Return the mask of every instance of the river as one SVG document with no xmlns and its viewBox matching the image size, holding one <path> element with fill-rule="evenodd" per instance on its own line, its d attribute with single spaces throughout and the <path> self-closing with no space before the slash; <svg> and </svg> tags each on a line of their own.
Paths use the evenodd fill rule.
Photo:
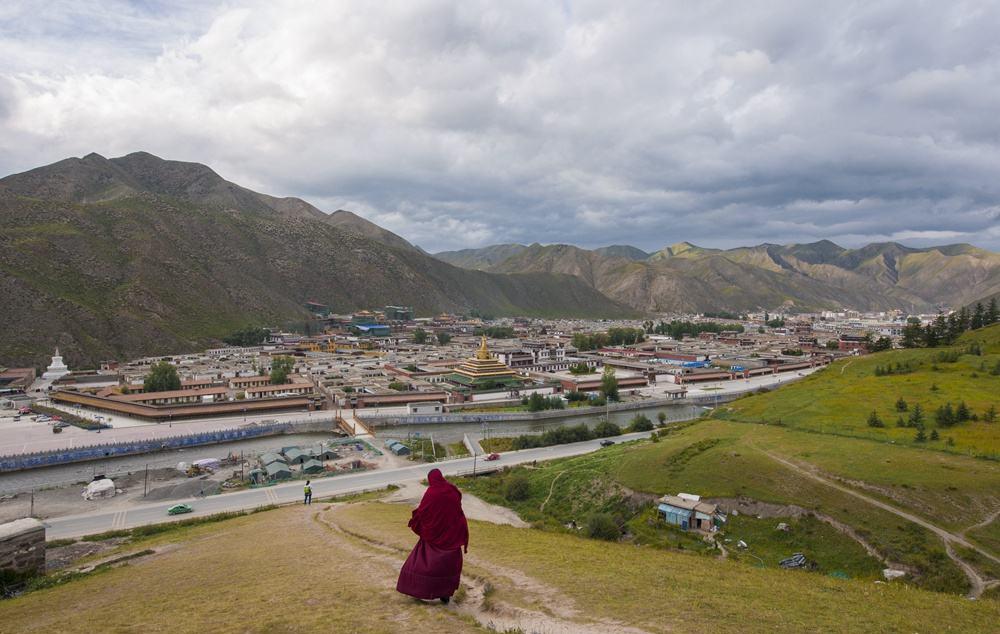
<svg viewBox="0 0 1000 634">
<path fill-rule="evenodd" d="M 9 494 L 80 482 L 89 482 L 95 474 L 103 474 L 110 477 L 151 468 L 175 467 L 178 463 L 210 458 L 222 458 L 230 454 L 260 454 L 295 445 L 311 445 L 338 437 L 320 433 L 301 433 L 283 435 L 148 454 L 129 456 L 34 469 L 0 475 L 0 494 Z M 417 432 L 424 437 L 433 436 L 435 441 L 444 444 L 461 442 L 464 434 L 480 434 L 485 430 L 481 423 L 447 423 L 443 424 L 389 426 L 376 429 L 376 446 L 380 446 L 385 438 L 404 438 Z M 604 415 L 592 415 L 536 421 L 521 421 L 489 423 L 486 431 L 491 435 L 504 436 L 537 433 L 559 426 L 585 424 L 592 428 Z M 610 419 L 624 428 L 635 415 L 642 413 L 657 423 L 657 413 L 664 412 L 669 422 L 677 422 L 696 418 L 704 411 L 702 407 L 688 404 L 679 404 L 610 413 Z"/>
</svg>

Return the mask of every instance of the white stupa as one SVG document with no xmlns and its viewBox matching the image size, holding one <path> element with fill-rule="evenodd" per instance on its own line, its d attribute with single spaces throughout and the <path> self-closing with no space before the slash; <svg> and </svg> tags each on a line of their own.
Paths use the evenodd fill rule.
<svg viewBox="0 0 1000 634">
<path fill-rule="evenodd" d="M 62 357 L 59 352 L 58 348 L 56 348 L 55 353 L 50 364 L 42 375 L 42 379 L 52 380 L 53 381 L 58 379 L 71 373 L 69 369 L 65 364 Z"/>
</svg>

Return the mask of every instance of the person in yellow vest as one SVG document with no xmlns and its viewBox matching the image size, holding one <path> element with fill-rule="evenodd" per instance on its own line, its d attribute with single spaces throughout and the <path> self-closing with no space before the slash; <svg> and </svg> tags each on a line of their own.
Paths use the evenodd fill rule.
<svg viewBox="0 0 1000 634">
<path fill-rule="evenodd" d="M 307 480 L 304 487 L 304 504 L 310 505 L 312 497 L 311 481 Z"/>
</svg>

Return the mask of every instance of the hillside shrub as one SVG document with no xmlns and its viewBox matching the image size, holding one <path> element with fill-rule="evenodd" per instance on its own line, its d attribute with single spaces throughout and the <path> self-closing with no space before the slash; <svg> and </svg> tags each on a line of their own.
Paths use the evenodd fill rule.
<svg viewBox="0 0 1000 634">
<path fill-rule="evenodd" d="M 611 515 L 606 513 L 594 513 L 587 517 L 585 524 L 585 534 L 589 537 L 609 541 L 617 541 L 621 535 L 621 531 Z"/>
<path fill-rule="evenodd" d="M 637 414 L 632 419 L 628 429 L 631 432 L 635 432 L 650 431 L 654 429 L 654 425 L 648 417 L 642 414 Z"/>
<path fill-rule="evenodd" d="M 503 485 L 503 495 L 506 500 L 513 502 L 524 500 L 528 498 L 530 494 L 530 486 L 529 479 L 523 474 L 513 474 L 505 479 Z"/>
<path fill-rule="evenodd" d="M 593 432 L 594 437 L 603 438 L 621 435 L 622 431 L 619 426 L 608 421 L 601 421 L 594 427 Z"/>
</svg>

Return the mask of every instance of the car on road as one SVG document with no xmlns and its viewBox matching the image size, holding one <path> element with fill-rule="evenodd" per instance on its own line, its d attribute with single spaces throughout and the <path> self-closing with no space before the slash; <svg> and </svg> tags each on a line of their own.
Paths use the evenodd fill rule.
<svg viewBox="0 0 1000 634">
<path fill-rule="evenodd" d="M 492 453 L 487 456 L 486 456 L 485 460 L 489 461 L 493 461 L 501 459 L 500 458 L 500 454 L 496 453 Z"/>
<path fill-rule="evenodd" d="M 188 513 L 192 512 L 193 508 L 188 504 L 181 503 L 171 506 L 167 511 L 168 515 L 174 515 Z"/>
<path fill-rule="evenodd" d="M 603 447 L 607 447 L 611 446 L 615 444 L 615 441 L 609 439 L 605 439 L 600 442 L 600 446 Z"/>
</svg>

